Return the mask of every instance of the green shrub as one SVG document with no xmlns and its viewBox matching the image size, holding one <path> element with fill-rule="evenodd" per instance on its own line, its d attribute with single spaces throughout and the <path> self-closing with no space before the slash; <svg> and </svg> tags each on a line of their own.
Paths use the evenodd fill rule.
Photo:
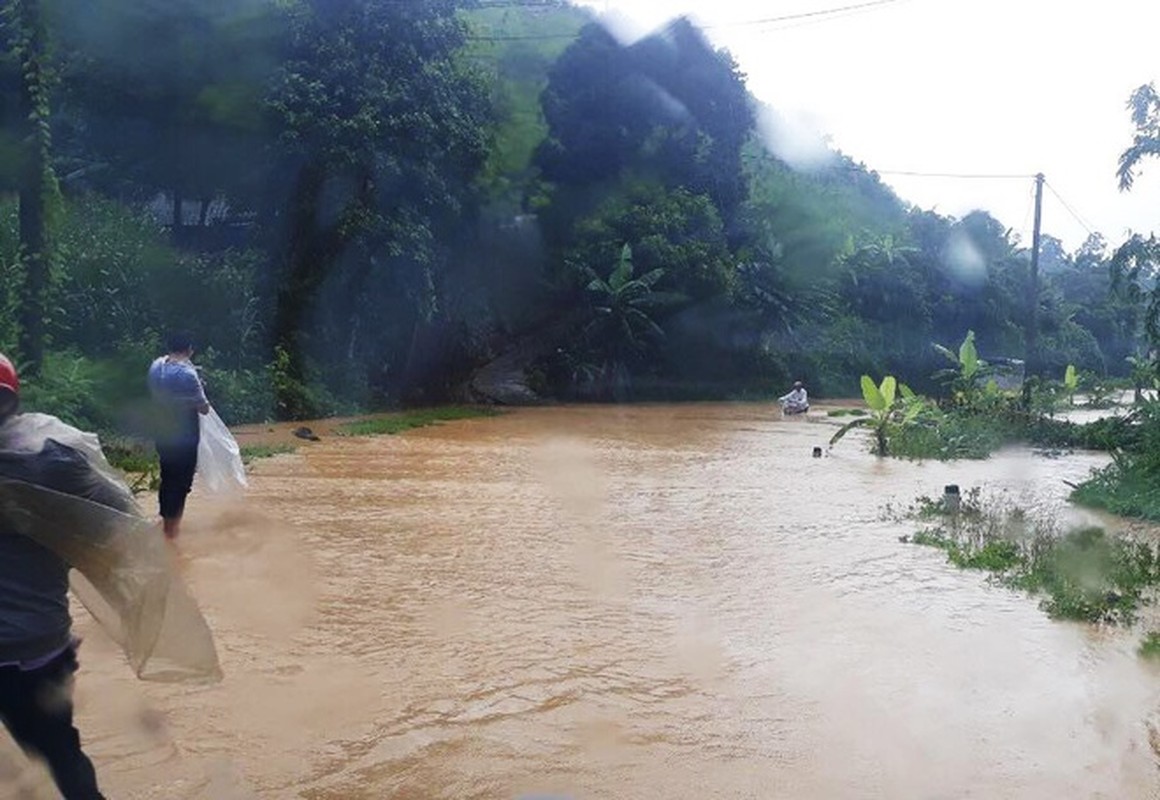
<svg viewBox="0 0 1160 800">
<path fill-rule="evenodd" d="M 950 562 L 961 568 L 980 569 L 992 573 L 1000 583 L 1042 597 L 1041 606 L 1050 617 L 1095 622 L 1131 623 L 1141 606 L 1154 602 L 1154 588 L 1160 584 L 1160 554 L 1152 544 L 1128 538 L 1110 536 L 1096 526 L 1063 532 L 1050 518 L 1030 516 L 1018 508 L 997 500 L 982 501 L 977 492 L 965 494 L 958 514 L 927 498 L 921 498 L 908 512 L 907 517 L 926 523 L 910 540 L 915 543 L 944 549 Z"/>
<path fill-rule="evenodd" d="M 1160 659 L 1160 632 L 1154 631 L 1150 631 L 1143 639 L 1137 651 L 1142 658 L 1153 660 Z"/>
</svg>

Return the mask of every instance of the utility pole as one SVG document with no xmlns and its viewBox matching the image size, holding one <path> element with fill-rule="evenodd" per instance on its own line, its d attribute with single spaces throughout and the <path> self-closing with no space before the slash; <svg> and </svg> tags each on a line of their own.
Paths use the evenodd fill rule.
<svg viewBox="0 0 1160 800">
<path fill-rule="evenodd" d="M 1038 373 L 1039 366 L 1038 339 L 1039 277 L 1038 273 L 1041 231 L 1042 201 L 1044 181 L 1044 173 L 1036 173 L 1035 178 L 1036 185 L 1034 219 L 1029 286 L 1029 304 L 1028 325 L 1026 337 L 1025 377 L 1030 377 Z"/>
</svg>

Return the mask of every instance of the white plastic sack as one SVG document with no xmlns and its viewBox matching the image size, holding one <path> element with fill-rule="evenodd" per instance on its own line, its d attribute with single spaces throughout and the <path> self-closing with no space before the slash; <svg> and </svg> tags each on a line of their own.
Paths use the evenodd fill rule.
<svg viewBox="0 0 1160 800">
<path fill-rule="evenodd" d="M 219 494 L 228 494 L 243 491 L 248 486 L 239 446 L 227 427 L 215 411 L 211 408 L 208 413 L 199 416 L 200 435 L 197 470 L 203 487 L 210 493 Z"/>
<path fill-rule="evenodd" d="M 212 632 L 174 567 L 170 553 L 155 525 L 143 518 L 129 490 L 103 456 L 97 439 L 46 415 L 23 414 L 0 425 L 0 535 L 24 535 L 54 552 L 75 569 L 70 576 L 70 587 L 93 616 L 122 647 L 136 674 L 142 679 L 164 681 L 215 681 L 221 674 Z"/>
</svg>

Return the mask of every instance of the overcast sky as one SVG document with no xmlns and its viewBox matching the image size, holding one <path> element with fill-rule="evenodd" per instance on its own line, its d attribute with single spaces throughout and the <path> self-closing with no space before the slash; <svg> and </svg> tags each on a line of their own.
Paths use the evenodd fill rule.
<svg viewBox="0 0 1160 800">
<path fill-rule="evenodd" d="M 1083 222 L 1077 221 L 1050 189 L 1045 192 L 1043 229 L 1075 249 L 1087 236 L 1086 224 L 1116 245 L 1128 231 L 1160 231 L 1160 160 L 1146 165 L 1131 193 L 1119 193 L 1115 177 L 1118 155 L 1129 145 L 1132 131 L 1125 104 L 1135 86 L 1160 78 L 1160 1 L 1149 0 L 888 0 L 860 9 L 781 22 L 754 23 L 759 20 L 851 6 L 868 0 L 583 0 L 637 35 L 685 12 L 706 27 L 714 43 L 730 50 L 747 74 L 751 93 L 804 126 L 819 130 L 848 155 L 883 173 L 881 177 L 909 202 L 955 216 L 983 207 L 1031 241 L 1032 179 L 935 178 L 885 174 L 890 171 L 934 173 L 1028 175 L 1040 172 Z"/>
</svg>

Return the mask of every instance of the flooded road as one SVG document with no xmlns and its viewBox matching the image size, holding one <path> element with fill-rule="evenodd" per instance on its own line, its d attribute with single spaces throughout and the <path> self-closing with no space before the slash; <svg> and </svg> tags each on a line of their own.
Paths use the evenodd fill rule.
<svg viewBox="0 0 1160 800">
<path fill-rule="evenodd" d="M 823 459 L 810 457 L 835 429 L 824 420 L 783 420 L 767 405 L 692 405 L 668 407 L 530 409 L 387 437 L 326 440 L 255 465 L 250 508 L 223 511 L 194 501 L 182 547 L 183 567 L 217 634 L 226 680 L 212 688 L 138 683 L 113 648 L 87 621 L 78 690 L 79 726 L 110 798 L 618 798 L 1152 798 L 1160 792 L 1148 725 L 1160 702 L 1160 676 L 1134 656 L 1139 635 L 1049 621 L 1030 599 L 947 565 L 941 552 L 898 542 L 910 527 L 885 520 L 882 507 L 955 483 L 1007 488 L 1050 503 L 1102 459 L 1084 454 L 1052 459 L 1011 451 L 984 462 L 922 465 L 870 457 L 860 439 L 848 438 Z"/>
</svg>

